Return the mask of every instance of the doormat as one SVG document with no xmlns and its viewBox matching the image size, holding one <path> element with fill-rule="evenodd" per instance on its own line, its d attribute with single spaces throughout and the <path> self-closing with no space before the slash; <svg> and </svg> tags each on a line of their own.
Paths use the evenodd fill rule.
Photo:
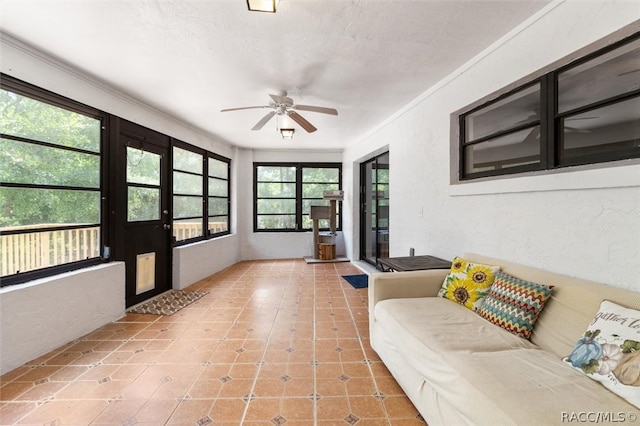
<svg viewBox="0 0 640 426">
<path fill-rule="evenodd" d="M 344 279 L 355 288 L 358 289 L 363 288 L 367 288 L 368 286 L 368 275 L 366 274 L 360 274 L 358 275 L 343 275 L 342 278 Z"/>
<path fill-rule="evenodd" d="M 155 298 L 139 305 L 129 310 L 130 313 L 147 314 L 161 315 L 170 316 L 207 294 L 209 292 L 202 292 L 183 290 L 170 290 Z"/>
</svg>

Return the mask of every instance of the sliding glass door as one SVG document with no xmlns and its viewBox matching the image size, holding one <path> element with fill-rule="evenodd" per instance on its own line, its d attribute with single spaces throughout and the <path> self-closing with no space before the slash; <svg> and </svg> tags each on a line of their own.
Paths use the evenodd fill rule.
<svg viewBox="0 0 640 426">
<path fill-rule="evenodd" d="M 360 210 L 361 226 L 360 239 L 361 245 L 360 249 L 361 259 L 375 265 L 378 258 L 389 256 L 389 207 L 390 203 L 389 196 L 389 153 L 387 152 L 361 164 L 360 177 L 361 186 L 360 197 Z"/>
</svg>

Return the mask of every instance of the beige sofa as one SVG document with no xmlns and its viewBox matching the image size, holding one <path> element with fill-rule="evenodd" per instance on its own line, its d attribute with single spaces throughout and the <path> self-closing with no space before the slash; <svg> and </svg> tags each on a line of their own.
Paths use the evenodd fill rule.
<svg viewBox="0 0 640 426">
<path fill-rule="evenodd" d="M 553 284 L 556 288 L 536 324 L 529 342 L 489 322 L 463 306 L 443 298 L 435 297 L 448 270 L 434 270 L 375 274 L 370 277 L 369 292 L 370 336 L 372 346 L 429 425 L 530 425 L 567 424 L 572 419 L 602 419 L 618 423 L 623 416 L 640 414 L 640 410 L 603 386 L 578 372 L 562 361 L 570 352 L 597 312 L 602 300 L 607 299 L 630 308 L 640 309 L 640 293 L 625 290 L 472 254 L 465 254 L 464 259 L 487 264 L 500 265 L 504 272 L 522 279 L 542 284 Z"/>
</svg>

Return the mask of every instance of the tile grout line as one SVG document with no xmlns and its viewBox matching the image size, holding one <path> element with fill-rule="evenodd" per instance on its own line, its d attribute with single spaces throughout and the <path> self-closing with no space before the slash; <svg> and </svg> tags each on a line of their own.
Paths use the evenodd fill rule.
<svg viewBox="0 0 640 426">
<path fill-rule="evenodd" d="M 317 397 L 318 393 L 317 386 L 317 355 L 316 348 L 317 334 L 316 330 L 317 324 L 317 305 L 316 307 L 317 299 L 317 267 L 313 265 L 313 308 L 312 312 L 313 330 L 312 338 L 313 358 L 313 397 L 312 401 L 313 405 L 313 418 L 314 426 L 317 426 L 318 420 L 318 401 Z"/>
<path fill-rule="evenodd" d="M 356 324 L 355 318 L 353 314 L 352 307 L 348 300 L 345 289 L 345 287 L 341 281 L 341 287 L 342 293 L 352 321 L 356 330 L 359 344 L 363 354 L 365 363 L 366 363 L 368 369 L 375 387 L 375 394 L 371 396 L 382 395 L 376 379 L 376 377 L 371 366 L 372 364 L 371 360 L 368 359 L 364 346 L 360 332 Z M 379 399 L 387 424 L 391 425 L 390 418 L 385 405 L 382 399 Z M 367 296 L 367 302 L 368 300 L 368 294 Z M 367 307 L 367 313 L 368 311 L 368 305 Z M 367 291 L 368 293 L 368 286 Z"/>
<path fill-rule="evenodd" d="M 201 376 L 205 370 L 211 357 L 215 354 L 215 350 L 207 361 L 203 364 L 200 372 L 194 380 L 181 400 L 181 402 L 187 399 L 183 398 L 189 393 L 197 381 Z M 234 289 L 238 283 L 238 280 L 242 279 L 247 273 L 249 270 L 248 268 L 247 271 L 243 272 L 239 277 L 235 279 L 233 284 L 224 292 L 227 293 Z M 245 302 L 240 310 L 234 319 L 231 324 L 233 325 L 237 323 L 237 317 L 241 315 L 245 308 L 247 303 Z M 180 403 L 172 410 L 165 423 L 171 420 L 171 419 L 180 406 Z M 241 425 L 244 420 L 248 403 L 247 403 L 241 419 Z M 216 403 L 218 399 L 219 391 L 214 400 L 212 408 Z M 219 338 L 219 343 L 227 340 L 220 340 L 224 338 Z M 253 385 L 250 393 L 250 395 L 253 391 Z M 227 329 L 224 339 L 226 339 Z M 246 338 L 245 338 L 243 342 L 246 342 Z M 235 362 L 231 364 L 231 365 L 235 365 Z M 214 421 L 216 419 L 210 419 Z M 213 413 L 210 414 L 213 416 Z"/>
<path fill-rule="evenodd" d="M 249 396 L 244 408 L 242 417 L 241 417 L 239 426 L 244 425 L 246 417 L 249 407 L 253 400 L 250 396 L 254 395 L 254 392 L 262 367 L 265 363 L 264 359 L 271 341 L 271 337 L 273 333 L 276 326 L 276 321 L 279 312 L 282 306 L 284 295 L 288 289 L 291 284 L 291 273 L 287 282 L 287 287 L 281 296 L 276 310 L 276 314 L 272 323 L 271 330 L 268 336 L 265 341 L 265 347 L 264 347 L 260 361 L 258 363 L 256 373 L 251 387 L 249 392 Z M 277 262 L 272 262 L 270 269 L 271 271 Z M 245 342 L 247 340 L 245 337 Z"/>
<path fill-rule="evenodd" d="M 79 358 L 84 371 L 74 379 L 55 376 L 52 382 L 65 382 L 64 387 L 53 391 L 49 400 L 84 374 L 91 374 L 90 365 L 108 361 L 101 377 L 111 375 L 113 381 L 134 381 L 154 365 L 143 361 L 168 357 L 161 365 L 185 365 L 185 375 L 180 377 L 189 381 L 174 388 L 182 390 L 164 394 L 163 401 L 178 404 L 164 408 L 162 424 L 195 417 L 200 410 L 204 410 L 196 424 L 232 420 L 237 425 L 253 425 L 255 421 L 278 423 L 285 419 L 272 417 L 286 414 L 288 422 L 298 422 L 305 417 L 302 423 L 317 426 L 330 418 L 340 421 L 331 408 L 334 401 L 323 400 L 318 396 L 319 386 L 325 384 L 319 360 L 332 364 L 339 361 L 342 372 L 349 363 L 359 372 L 354 377 L 365 377 L 368 373 L 371 383 L 359 378 L 350 394 L 348 387 L 343 400 L 327 388 L 326 393 L 351 413 L 367 418 L 374 413 L 363 407 L 381 404 L 380 413 L 375 415 L 380 424 L 391 425 L 399 417 L 409 419 L 405 415 L 397 416 L 395 402 L 396 388 L 387 388 L 388 373 L 379 367 L 379 360 L 371 350 L 366 329 L 368 321 L 367 290 L 352 290 L 340 276 L 352 271 L 339 265 L 307 266 L 271 261 L 239 269 L 231 276 L 211 281 L 208 286 L 217 288 L 216 295 L 203 311 L 196 309 L 186 317 L 175 322 L 165 322 L 162 316 L 155 318 L 123 318 L 90 333 L 45 355 L 37 365 L 28 365 L 9 381 L 21 382 L 21 378 L 37 367 L 64 369 L 75 364 L 72 357 L 91 350 L 106 356 Z M 312 369 L 299 376 L 309 377 L 301 389 L 296 383 L 293 394 L 281 388 L 276 376 L 271 377 L 268 365 L 275 363 L 288 370 L 292 362 L 312 364 Z M 201 380 L 214 380 L 224 368 L 243 382 L 222 393 L 222 386 L 212 386 L 207 382 L 197 383 Z M 89 407 L 96 401 L 109 402 L 104 391 L 83 396 L 66 392 L 58 402 L 85 401 Z M 336 340 L 358 338 L 358 343 L 344 341 L 352 348 L 348 356 L 335 358 L 330 351 L 334 334 Z M 100 406 L 85 421 L 89 424 L 102 423 L 108 417 L 113 419 L 113 406 Z M 150 406 L 143 404 L 121 419 L 127 425 L 138 415 L 148 417 Z M 48 411 L 39 404 L 12 421 L 34 420 L 33 413 Z M 127 352 L 143 347 L 155 353 L 139 358 L 127 358 Z M 184 342 L 174 347 L 161 344 L 145 347 L 150 342 L 167 339 Z M 331 322 L 355 328 L 352 332 L 337 331 L 331 334 Z M 292 348 L 298 346 L 305 352 L 294 355 L 279 352 L 288 345 Z M 202 333 L 204 322 L 223 322 L 212 327 L 215 334 Z M 349 312 L 328 322 L 330 313 L 339 314 L 343 307 L 332 301 L 345 305 Z M 172 330 L 173 338 L 157 332 L 166 325 Z M 149 404 L 155 395 L 160 396 L 157 389 L 144 398 Z M 241 355 L 232 353 L 236 347 L 252 351 Z M 119 369 L 127 366 L 130 361 L 134 362 L 128 372 L 116 373 Z M 109 394 L 114 392 L 124 396 L 125 388 L 118 390 L 105 388 Z M 261 371 L 268 373 L 269 382 L 261 383 Z M 298 326 L 302 327 L 301 334 L 286 332 Z M 226 313 L 224 319 L 215 315 L 217 309 Z M 15 399 L 4 405 L 15 405 L 24 401 Z M 343 421 L 363 423 L 350 416 Z M 201 403 L 187 401 L 194 395 Z M 368 367 L 356 367 L 359 359 Z M 221 346 L 228 338 L 234 343 Z M 390 393 L 383 396 L 381 387 Z M 289 403 L 289 397 L 300 400 Z M 191 354 L 194 349 L 205 352 Z M 191 407 L 201 406 L 193 413 Z M 234 401 L 230 406 L 223 400 Z M 218 347 L 220 356 L 215 355 Z"/>
</svg>

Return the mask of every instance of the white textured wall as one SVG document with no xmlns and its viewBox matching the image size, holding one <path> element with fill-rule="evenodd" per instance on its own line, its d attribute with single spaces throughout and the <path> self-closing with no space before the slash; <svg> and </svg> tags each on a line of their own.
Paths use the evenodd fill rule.
<svg viewBox="0 0 640 426">
<path fill-rule="evenodd" d="M 237 234 L 234 234 L 179 247 L 173 248 L 173 289 L 183 289 L 196 282 L 207 277 L 232 265 L 239 261 L 239 238 Z"/>
<path fill-rule="evenodd" d="M 640 275 L 640 166 L 637 161 L 619 162 L 615 167 L 593 170 L 573 168 L 551 175 L 510 178 L 488 182 L 454 185 L 450 183 L 450 149 L 450 114 L 455 111 L 554 62 L 559 59 L 632 23 L 640 18 L 640 7 L 636 1 L 567 1 L 548 8 L 429 91 L 345 152 L 345 171 L 388 145 L 391 165 L 390 180 L 390 248 L 392 256 L 408 255 L 409 247 L 416 247 L 416 254 L 432 254 L 447 258 L 466 252 L 475 252 L 617 286 L 640 290 L 640 282 L 634 278 Z M 344 234 L 358 235 L 357 199 L 344 216 L 353 220 Z M 355 189 L 359 183 L 355 169 L 351 181 L 345 183 Z M 356 243 L 349 254 L 356 259 L 359 255 Z M 417 213 L 423 208 L 423 217 Z"/>
<path fill-rule="evenodd" d="M 29 283 L 6 287 L 0 290 L 0 374 L 6 373 L 46 353 L 83 336 L 104 325 L 121 318 L 125 311 L 125 265 L 119 261 L 59 275 L 54 278 L 38 280 Z"/>
</svg>

